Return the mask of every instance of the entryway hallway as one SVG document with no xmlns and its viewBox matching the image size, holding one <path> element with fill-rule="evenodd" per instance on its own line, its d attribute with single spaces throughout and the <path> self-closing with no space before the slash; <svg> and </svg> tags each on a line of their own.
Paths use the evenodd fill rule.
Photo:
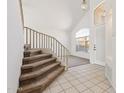
<svg viewBox="0 0 124 93">
<path fill-rule="evenodd" d="M 105 76 L 105 68 L 102 66 L 94 64 L 89 64 L 85 65 L 69 68 L 68 71 L 66 71 L 53 82 L 43 93 L 115 93 L 114 90 L 109 82 Z"/>
<path fill-rule="evenodd" d="M 69 68 L 72 67 L 83 65 L 87 64 L 91 64 L 90 63 L 89 59 L 79 57 L 71 55 L 69 55 L 68 58 L 68 66 Z"/>
<path fill-rule="evenodd" d="M 9 17 L 8 36 L 8 48 L 7 46 L 8 53 L 7 57 L 8 63 L 7 67 L 8 73 L 7 78 L 8 84 L 7 88 L 9 93 L 115 93 L 116 89 L 116 51 L 115 46 L 116 42 L 115 19 L 115 5 L 112 4 L 116 1 L 110 0 L 57 0 L 13 0 L 9 3 L 11 4 L 8 8 L 10 12 L 8 16 Z M 95 11 L 101 4 L 105 5 L 105 9 L 100 7 L 99 11 Z M 84 9 L 84 4 L 86 4 L 86 9 Z M 74 55 L 79 56 L 75 57 Z"/>
</svg>

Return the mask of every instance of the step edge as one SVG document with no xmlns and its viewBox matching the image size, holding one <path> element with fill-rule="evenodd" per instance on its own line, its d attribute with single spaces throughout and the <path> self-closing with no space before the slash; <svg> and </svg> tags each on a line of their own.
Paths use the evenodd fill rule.
<svg viewBox="0 0 124 93">
<path fill-rule="evenodd" d="M 38 54 L 40 55 L 36 55 L 28 57 L 24 57 L 23 60 L 24 61 L 29 61 L 34 60 L 38 58 L 50 56 L 52 56 L 52 54 Z"/>
<path fill-rule="evenodd" d="M 40 65 L 42 65 L 46 63 L 48 63 L 55 60 L 56 62 L 57 58 L 55 56 L 52 60 L 52 58 L 49 58 L 49 60 L 47 59 L 40 61 L 35 62 L 37 63 L 25 64 L 20 68 L 23 70 L 27 69 L 34 68 Z M 38 65 L 34 65 L 38 63 L 39 63 Z M 44 61 L 46 62 L 43 62 Z"/>
<path fill-rule="evenodd" d="M 44 71 L 41 69 L 41 72 L 39 71 L 40 72 L 34 75 L 30 75 L 26 77 L 20 77 L 20 81 L 28 80 L 29 79 L 37 77 L 40 75 L 41 75 L 53 68 L 61 64 L 57 62 L 56 61 L 56 65 L 55 62 L 52 67 Z M 25 78 L 26 78 L 26 79 L 25 80 Z"/>
<path fill-rule="evenodd" d="M 32 90 L 38 89 L 35 87 L 41 87 L 42 85 L 38 84 L 40 85 L 37 84 L 27 89 L 23 90 L 23 88 L 21 87 L 18 88 L 18 93 L 19 93 L 29 90 L 33 88 L 36 88 Z M 58 72 L 54 78 L 55 80 L 57 75 L 59 76 L 59 74 L 60 74 L 64 71 L 64 67 L 62 65 L 61 68 L 58 70 L 60 70 L 59 73 Z M 48 74 L 47 78 L 48 80 L 49 78 L 48 77 L 50 77 Z M 52 80 L 51 79 L 51 81 L 52 81 Z M 38 81 L 37 80 L 37 82 L 38 82 Z M 42 82 L 42 84 L 43 84 L 43 83 Z M 30 83 L 30 85 L 31 85 L 31 84 Z M 46 84 L 45 85 L 46 87 Z M 43 86 L 43 87 L 44 87 L 45 86 Z"/>
</svg>

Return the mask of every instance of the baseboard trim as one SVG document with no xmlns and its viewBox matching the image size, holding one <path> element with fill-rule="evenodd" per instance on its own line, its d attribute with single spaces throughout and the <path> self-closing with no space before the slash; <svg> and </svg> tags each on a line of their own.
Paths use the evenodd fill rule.
<svg viewBox="0 0 124 93">
<path fill-rule="evenodd" d="M 95 64 L 102 65 L 100 66 L 105 66 L 105 61 L 96 60 Z"/>
</svg>

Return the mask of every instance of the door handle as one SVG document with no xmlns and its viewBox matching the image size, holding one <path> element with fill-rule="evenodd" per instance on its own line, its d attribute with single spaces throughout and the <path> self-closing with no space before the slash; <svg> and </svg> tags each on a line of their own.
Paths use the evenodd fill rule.
<svg viewBox="0 0 124 93">
<path fill-rule="evenodd" d="M 94 47 L 93 50 L 96 51 L 96 45 L 94 43 Z"/>
</svg>

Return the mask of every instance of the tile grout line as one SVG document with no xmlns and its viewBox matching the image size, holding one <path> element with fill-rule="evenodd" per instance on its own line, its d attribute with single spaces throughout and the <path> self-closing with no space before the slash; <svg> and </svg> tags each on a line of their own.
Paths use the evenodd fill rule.
<svg viewBox="0 0 124 93">
<path fill-rule="evenodd" d="M 101 81 L 98 84 L 95 84 L 91 81 L 89 79 L 87 81 L 84 81 L 86 82 L 89 81 L 92 82 L 93 84 L 96 85 L 100 84 L 100 83 L 104 82 L 105 80 Z M 90 88 L 86 86 L 89 90 L 91 90 L 91 91 L 94 92 L 91 90 L 92 87 Z M 99 88 L 103 89 L 103 91 L 106 90 L 100 87 L 100 86 L 98 86 Z M 84 84 L 81 82 L 76 78 L 81 84 Z M 94 70 L 98 69 L 98 68 L 95 68 Z M 95 72 L 98 72 L 98 71 L 95 71 Z M 100 77 L 100 75 L 98 75 Z M 82 92 L 84 92 L 82 91 Z M 100 67 L 99 67 L 100 68 Z M 91 70 L 90 71 L 91 71 Z M 110 88 L 110 87 L 109 87 Z M 84 90 L 85 91 L 85 90 Z M 80 93 L 80 92 L 79 93 Z"/>
<path fill-rule="evenodd" d="M 63 92 L 66 93 L 66 90 L 70 88 L 74 88 L 78 93 L 81 93 L 87 90 L 91 90 L 89 91 L 93 92 L 91 89 L 92 87 L 88 87 L 86 86 L 87 89 L 84 90 L 80 92 L 81 91 L 77 91 L 79 90 L 72 84 L 71 85 L 71 81 L 73 81 L 73 78 L 72 80 L 67 79 L 68 75 L 71 76 L 73 76 L 75 77 L 74 78 L 74 80 L 76 80 L 80 83 L 76 85 L 80 85 L 81 84 L 86 85 L 84 83 L 89 81 L 90 82 L 95 85 L 93 87 L 95 86 L 96 86 L 103 90 L 103 92 L 102 93 L 106 91 L 112 87 L 110 83 L 110 86 L 109 87 L 105 89 L 99 86 L 97 86 L 101 83 L 105 83 L 103 84 L 107 85 L 104 81 L 108 79 L 104 78 L 106 79 L 102 78 L 104 79 L 100 81 L 98 80 L 100 82 L 96 83 L 95 83 L 92 81 L 91 80 L 95 78 L 96 77 L 100 78 L 98 77 L 105 77 L 101 74 L 100 73 L 102 73 L 103 73 L 104 69 L 103 67 L 95 67 L 91 69 L 87 69 L 90 67 L 87 67 L 82 69 L 78 69 L 75 67 L 74 69 L 76 68 L 76 69 L 77 70 L 70 69 L 71 72 L 67 73 L 67 78 L 65 74 L 62 75 L 65 80 L 67 80 L 67 82 L 60 83 L 60 81 L 59 83 L 57 79 L 57 82 L 61 88 L 63 90 L 57 93 L 59 93 Z M 81 77 L 83 77 L 81 75 L 81 71 L 86 74 L 84 74 L 84 77 L 88 79 L 87 80 L 83 82 L 82 82 L 78 79 Z M 72 87 L 70 87 L 66 89 L 63 88 L 61 84 L 67 83 L 68 82 Z M 95 73 L 98 72 L 99 72 L 97 75 L 96 73 L 96 75 L 95 77 L 93 76 L 94 77 L 90 76 L 93 78 L 87 78 L 88 75 L 91 74 Z M 74 76 L 74 75 L 76 74 L 77 75 L 79 75 L 79 78 L 77 77 Z M 74 72 L 74 74 L 72 74 L 73 70 Z M 78 70 L 82 70 L 79 72 L 78 71 Z M 49 88 L 50 92 L 51 93 L 51 91 Z M 102 71 L 100 72 L 99 71 Z"/>
</svg>

